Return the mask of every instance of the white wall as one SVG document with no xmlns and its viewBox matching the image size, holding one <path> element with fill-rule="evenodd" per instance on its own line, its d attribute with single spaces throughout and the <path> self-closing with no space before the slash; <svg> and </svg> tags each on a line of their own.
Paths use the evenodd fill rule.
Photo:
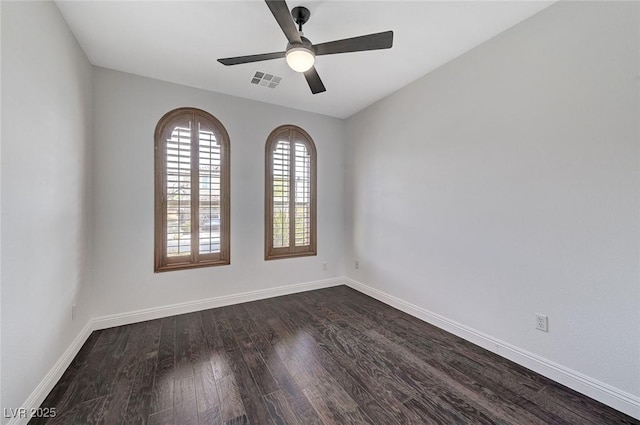
<svg viewBox="0 0 640 425">
<path fill-rule="evenodd" d="M 640 396 L 639 149 L 639 5 L 635 3 L 560 2 L 347 120 L 346 229 L 352 236 L 347 273 L 353 279 L 636 396 Z M 549 315 L 549 334 L 534 330 L 535 312 Z M 360 270 L 354 270 L 353 260 L 360 260 Z"/>
<path fill-rule="evenodd" d="M 2 346 L 1 407 L 19 408 L 89 320 L 88 312 L 82 310 L 76 320 L 71 321 L 71 305 L 77 299 L 81 301 L 84 295 L 80 288 L 89 275 L 87 248 L 90 211 L 87 194 L 88 168 L 87 158 L 90 154 L 91 126 L 91 67 L 59 13 L 53 2 L 2 2 L 2 150 L 1 157 L 2 247 Z"/>
<path fill-rule="evenodd" d="M 343 276 L 343 233 L 344 215 L 343 190 L 344 126 L 342 120 L 209 92 L 100 68 L 94 68 L 94 118 L 95 130 L 94 183 L 93 187 L 95 235 L 94 241 L 95 271 L 92 289 L 96 317 L 286 285 Z M 159 119 L 169 110 L 185 106 L 201 108 L 217 117 L 228 130 L 231 146 L 231 265 L 153 274 L 153 163 L 154 129 Z M 318 256 L 264 262 L 264 148 L 267 136 L 273 129 L 282 124 L 295 124 L 305 129 L 313 137 L 318 153 Z M 327 271 L 322 270 L 322 261 L 327 261 Z"/>
</svg>

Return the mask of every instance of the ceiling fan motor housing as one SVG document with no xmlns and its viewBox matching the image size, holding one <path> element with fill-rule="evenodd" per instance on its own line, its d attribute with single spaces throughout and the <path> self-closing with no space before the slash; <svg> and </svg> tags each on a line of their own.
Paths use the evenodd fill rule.
<svg viewBox="0 0 640 425">
<path fill-rule="evenodd" d="M 288 51 L 293 48 L 304 48 L 310 50 L 315 56 L 315 49 L 313 45 L 310 41 L 310 40 L 303 36 L 301 36 L 302 43 L 293 42 L 293 43 L 290 42 L 287 44 L 286 51 Z"/>
</svg>

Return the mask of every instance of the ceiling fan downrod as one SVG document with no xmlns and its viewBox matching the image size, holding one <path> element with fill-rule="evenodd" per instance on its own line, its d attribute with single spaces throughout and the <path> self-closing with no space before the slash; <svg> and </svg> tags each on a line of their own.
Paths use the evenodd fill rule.
<svg viewBox="0 0 640 425">
<path fill-rule="evenodd" d="M 301 6 L 297 6 L 292 9 L 291 14 L 294 21 L 298 26 L 299 33 L 302 33 L 302 26 L 309 20 L 310 16 L 310 11 L 305 7 Z"/>
</svg>

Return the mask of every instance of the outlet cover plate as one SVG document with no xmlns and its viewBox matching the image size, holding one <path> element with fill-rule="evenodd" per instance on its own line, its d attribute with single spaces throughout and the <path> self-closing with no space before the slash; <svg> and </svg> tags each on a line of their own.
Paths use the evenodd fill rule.
<svg viewBox="0 0 640 425">
<path fill-rule="evenodd" d="M 536 329 L 544 332 L 548 332 L 548 318 L 546 315 L 538 314 L 536 312 Z"/>
</svg>

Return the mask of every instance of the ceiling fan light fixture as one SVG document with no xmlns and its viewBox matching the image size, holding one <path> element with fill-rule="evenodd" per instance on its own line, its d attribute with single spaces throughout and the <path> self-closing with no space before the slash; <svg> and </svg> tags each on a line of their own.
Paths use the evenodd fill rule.
<svg viewBox="0 0 640 425">
<path fill-rule="evenodd" d="M 302 73 L 308 71 L 314 65 L 315 59 L 315 55 L 312 50 L 305 47 L 294 47 L 287 50 L 285 58 L 287 63 L 294 71 Z"/>
<path fill-rule="evenodd" d="M 303 35 L 302 27 L 309 19 L 311 14 L 309 10 L 302 6 L 294 7 L 290 13 L 285 0 L 264 0 L 267 6 L 273 15 L 288 41 L 285 51 L 218 59 L 220 63 L 226 66 L 257 62 L 275 59 L 280 59 L 284 56 L 288 65 L 293 70 L 303 74 L 313 95 L 327 91 L 314 65 L 316 55 L 328 55 L 375 50 L 392 48 L 393 42 L 393 30 L 332 41 L 315 45 Z"/>
</svg>

